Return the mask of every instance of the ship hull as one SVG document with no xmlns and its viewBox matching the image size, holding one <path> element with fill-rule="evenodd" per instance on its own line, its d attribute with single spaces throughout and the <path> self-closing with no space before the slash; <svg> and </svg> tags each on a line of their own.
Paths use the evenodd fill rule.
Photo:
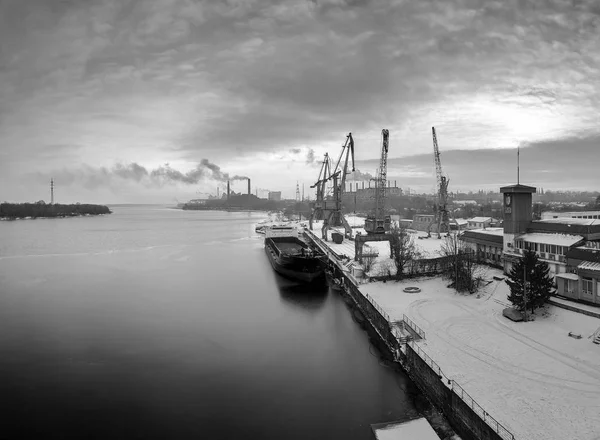
<svg viewBox="0 0 600 440">
<path fill-rule="evenodd" d="M 304 255 L 310 247 L 297 238 L 277 239 L 265 238 L 265 251 L 274 270 L 279 274 L 287 278 L 305 283 L 310 283 L 324 279 L 324 271 L 320 259 L 316 255 L 308 256 Z"/>
</svg>

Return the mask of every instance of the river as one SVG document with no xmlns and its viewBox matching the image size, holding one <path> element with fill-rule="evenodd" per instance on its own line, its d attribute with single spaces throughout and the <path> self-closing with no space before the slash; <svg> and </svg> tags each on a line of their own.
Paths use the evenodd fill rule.
<svg viewBox="0 0 600 440">
<path fill-rule="evenodd" d="M 413 418 L 416 410 L 408 392 L 409 378 L 386 367 L 337 293 L 293 284 L 274 273 L 265 254 L 262 237 L 254 233 L 254 224 L 267 217 L 265 213 L 175 210 L 164 206 L 112 206 L 113 214 L 99 217 L 0 221 L 0 383 L 1 438 L 126 439 L 320 439 L 373 440 L 370 424 Z"/>
</svg>

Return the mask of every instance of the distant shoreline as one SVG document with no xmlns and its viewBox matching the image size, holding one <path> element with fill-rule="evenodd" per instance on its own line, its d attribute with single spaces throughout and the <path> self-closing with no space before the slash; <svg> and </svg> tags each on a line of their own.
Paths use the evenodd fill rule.
<svg viewBox="0 0 600 440">
<path fill-rule="evenodd" d="M 71 204 L 67 205 L 59 204 L 46 204 L 42 202 L 35 203 L 0 203 L 0 220 L 8 221 L 13 220 L 43 219 L 56 218 L 84 217 L 111 214 L 112 212 L 107 206 L 91 204 Z"/>
</svg>

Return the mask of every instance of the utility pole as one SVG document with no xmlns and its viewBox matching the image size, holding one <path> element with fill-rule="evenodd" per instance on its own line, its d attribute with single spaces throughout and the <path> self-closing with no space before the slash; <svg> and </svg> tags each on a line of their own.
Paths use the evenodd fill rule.
<svg viewBox="0 0 600 440">
<path fill-rule="evenodd" d="M 457 242 L 457 237 L 455 234 L 454 238 L 455 258 L 455 288 L 458 294 L 458 261 L 459 255 L 458 257 Z"/>
<path fill-rule="evenodd" d="M 524 268 L 524 281 L 523 288 L 524 288 L 523 292 L 524 312 L 524 319 L 526 323 L 527 321 L 527 276 L 526 278 L 527 272 L 527 268 L 525 263 Z"/>
</svg>

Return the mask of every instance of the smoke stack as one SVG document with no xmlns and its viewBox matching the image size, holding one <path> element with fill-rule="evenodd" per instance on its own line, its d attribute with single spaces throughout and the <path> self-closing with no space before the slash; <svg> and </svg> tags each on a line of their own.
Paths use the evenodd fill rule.
<svg viewBox="0 0 600 440">
<path fill-rule="evenodd" d="M 227 181 L 227 200 L 229 200 L 230 194 L 230 183 L 231 182 Z"/>
<path fill-rule="evenodd" d="M 394 187 L 397 188 L 397 182 L 395 179 L 394 183 Z"/>
<path fill-rule="evenodd" d="M 249 177 L 248 179 L 248 183 L 247 181 L 248 187 L 248 195 L 251 195 L 251 181 Z"/>
</svg>

